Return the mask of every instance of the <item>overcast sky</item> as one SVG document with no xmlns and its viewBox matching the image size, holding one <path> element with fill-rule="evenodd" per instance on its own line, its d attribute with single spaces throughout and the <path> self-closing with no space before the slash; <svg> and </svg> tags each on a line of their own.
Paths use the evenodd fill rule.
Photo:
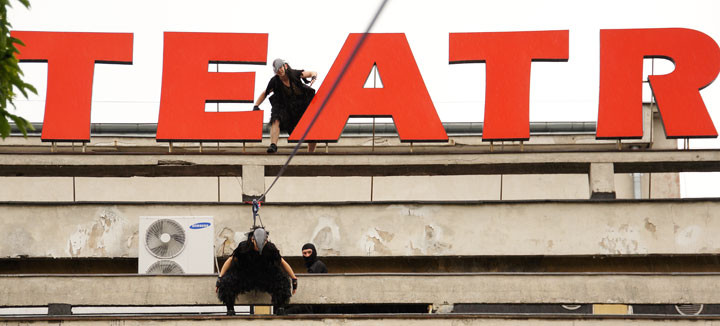
<svg viewBox="0 0 720 326">
<path fill-rule="evenodd" d="M 475 32 L 561 30 L 570 30 L 569 62 L 541 62 L 532 64 L 530 106 L 530 121 L 597 121 L 599 71 L 599 29 L 680 27 L 699 30 L 720 43 L 720 0 L 641 0 L 568 1 L 518 0 L 490 1 L 440 1 L 390 0 L 372 32 L 405 33 L 429 93 L 442 121 L 483 121 L 485 64 L 448 65 L 448 34 L 452 32 Z M 333 63 L 348 34 L 364 31 L 381 1 L 361 0 L 348 1 L 334 0 L 308 1 L 166 0 L 162 1 L 144 0 L 104 1 L 98 0 L 31 0 L 31 9 L 26 9 L 16 1 L 11 1 L 15 7 L 8 15 L 15 30 L 52 31 L 125 32 L 134 34 L 133 65 L 96 65 L 93 92 L 92 122 L 157 122 L 160 96 L 162 69 L 163 31 L 193 32 L 269 33 L 268 63 L 277 57 L 285 58 L 293 67 L 318 71 L 320 84 Z M 22 63 L 28 82 L 38 87 L 39 94 L 28 101 L 17 100 L 18 113 L 34 122 L 43 121 L 47 66 L 42 63 Z M 211 71 L 256 71 L 255 93 L 257 97 L 273 74 L 270 66 L 242 65 L 209 66 Z M 720 80 L 700 91 L 716 126 L 720 126 Z M 719 140 L 692 140 L 692 148 L 720 148 Z M 655 60 L 655 74 L 672 72 L 673 64 L 663 60 Z M 251 110 L 250 104 L 221 104 L 220 111 Z M 685 196 L 702 196 L 707 193 L 683 189 Z M 265 110 L 265 121 L 269 120 L 269 105 L 268 101 L 261 107 Z M 684 183 L 694 179 L 684 176 Z"/>
</svg>

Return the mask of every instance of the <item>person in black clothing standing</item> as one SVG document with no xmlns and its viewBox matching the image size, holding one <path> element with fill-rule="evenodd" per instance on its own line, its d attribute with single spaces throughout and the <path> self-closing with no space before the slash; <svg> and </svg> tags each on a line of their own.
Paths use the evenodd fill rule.
<svg viewBox="0 0 720 326">
<path fill-rule="evenodd" d="M 311 243 L 306 243 L 302 248 L 302 253 L 305 265 L 308 273 L 328 273 L 326 265 L 321 261 L 317 257 L 317 252 L 315 246 Z"/>
<path fill-rule="evenodd" d="M 317 258 L 317 252 L 315 246 L 311 243 L 306 243 L 302 248 L 302 253 L 305 265 L 308 273 L 328 273 L 328 270 L 325 264 Z M 306 305 L 294 305 L 287 309 L 287 314 L 311 314 L 328 313 L 329 309 L 318 306 Z"/>
<path fill-rule="evenodd" d="M 272 106 L 270 122 L 271 128 L 271 143 L 267 150 L 268 154 L 277 152 L 277 144 L 280 131 L 292 133 L 314 96 L 316 91 L 310 87 L 315 82 L 318 72 L 292 69 L 284 60 L 278 58 L 273 61 L 273 69 L 275 74 L 268 83 L 266 90 L 262 92 L 255 102 L 254 110 L 259 110 L 259 106 L 265 99 L 267 95 L 274 94 L 269 98 Z M 313 152 L 316 146 L 316 143 L 308 143 L 308 151 Z"/>
</svg>

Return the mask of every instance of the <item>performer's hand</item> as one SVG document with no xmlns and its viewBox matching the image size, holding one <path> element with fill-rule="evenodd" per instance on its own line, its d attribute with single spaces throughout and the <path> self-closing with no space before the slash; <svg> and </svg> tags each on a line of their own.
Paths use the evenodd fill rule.
<svg viewBox="0 0 720 326">
<path fill-rule="evenodd" d="M 217 287 L 216 286 L 215 292 L 217 293 L 219 288 Z"/>
<path fill-rule="evenodd" d="M 260 107 L 256 105 L 253 107 L 253 111 L 261 110 L 260 109 Z"/>
<path fill-rule="evenodd" d="M 297 278 L 293 279 L 292 280 L 292 294 L 295 294 L 296 292 L 298 283 L 297 282 Z"/>
<path fill-rule="evenodd" d="M 310 81 L 309 86 L 312 86 L 316 80 L 316 77 L 312 77 L 311 79 L 311 83 Z"/>
</svg>

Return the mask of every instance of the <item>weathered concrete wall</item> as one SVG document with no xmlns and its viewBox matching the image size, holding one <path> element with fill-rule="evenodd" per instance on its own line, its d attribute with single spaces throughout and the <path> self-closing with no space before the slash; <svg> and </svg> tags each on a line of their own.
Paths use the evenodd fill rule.
<svg viewBox="0 0 720 326">
<path fill-rule="evenodd" d="M 456 201 L 479 200 L 579 199 L 589 199 L 588 175 L 578 174 L 551 174 L 539 175 L 524 175 L 403 176 L 371 177 L 282 177 L 267 196 L 267 202 L 337 202 L 360 201 L 428 200 Z M 15 177 L 0 177 L 0 201 L 23 202 L 55 201 L 146 202 L 243 202 L 243 179 L 239 177 Z M 664 174 L 654 173 L 652 184 L 652 193 L 648 192 L 650 183 L 646 181 L 642 185 L 643 198 L 648 198 L 648 193 L 654 198 L 679 198 L 679 180 L 676 173 Z M 618 199 L 633 198 L 633 182 L 631 174 L 615 174 L 614 181 Z M 275 177 L 263 177 L 260 190 L 269 187 Z"/>
<path fill-rule="evenodd" d="M 314 242 L 321 256 L 412 256 L 499 255 L 581 255 L 720 254 L 720 240 L 712 230 L 720 230 L 720 200 L 667 200 L 663 201 L 609 201 L 519 202 L 479 202 L 463 204 L 366 203 L 354 204 L 267 204 L 262 207 L 260 214 L 274 241 L 285 255 L 296 255 L 302 243 Z M 136 257 L 138 252 L 138 216 L 215 216 L 216 253 L 228 255 L 241 240 L 252 223 L 250 205 L 206 204 L 58 204 L 0 204 L 0 229 L 6 233 L 0 240 L 0 257 Z"/>
<path fill-rule="evenodd" d="M 548 175 L 535 174 L 533 175 L 502 175 L 502 200 L 547 199 L 586 199 L 590 197 L 587 175 L 576 174 Z"/>
<path fill-rule="evenodd" d="M 450 201 L 465 200 L 501 200 L 502 178 L 498 175 L 465 175 L 463 176 L 402 176 L 374 177 L 373 182 L 373 200 L 379 201 L 408 200 L 446 200 Z"/>
<path fill-rule="evenodd" d="M 113 177 L 97 178 L 77 177 L 75 181 L 75 201 L 129 201 L 144 202 L 149 201 L 182 202 L 190 201 L 203 202 L 218 201 L 218 177 L 163 177 L 153 178 L 141 177 L 119 178 Z"/>
<path fill-rule="evenodd" d="M 124 326 L 142 326 L 146 325 L 167 326 L 187 325 L 192 326 L 233 326 L 243 322 L 250 322 L 255 326 L 301 325 L 318 326 L 333 326 L 337 325 L 350 326 L 392 326 L 396 325 L 439 326 L 475 325 L 488 326 L 619 326 L 655 326 L 659 324 L 677 326 L 715 326 L 720 325 L 720 321 L 711 317 L 704 317 L 688 319 L 667 318 L 659 319 L 630 317 L 622 318 L 587 318 L 579 319 L 544 317 L 517 317 L 513 318 L 493 316 L 448 315 L 398 316 L 302 316 L 280 317 L 271 316 L 261 317 L 239 317 L 225 318 L 221 317 L 207 318 L 191 317 L 171 318 L 167 317 L 141 318 L 125 317 L 120 321 L 116 318 L 54 318 L 50 319 L 40 318 L 12 319 L 4 320 L 0 317 L 0 322 L 4 326 L 28 326 L 56 324 L 71 326 L 116 326 L 120 324 Z"/>
<path fill-rule="evenodd" d="M 267 202 L 322 202 L 345 201 L 369 201 L 371 197 L 371 177 L 282 177 L 277 181 L 272 190 L 267 196 Z M 265 188 L 269 187 L 276 177 L 265 177 Z"/>
<path fill-rule="evenodd" d="M 720 274 L 497 274 L 305 274 L 299 276 L 298 289 L 290 302 L 303 304 L 408 303 L 449 304 L 464 303 L 548 303 L 571 304 L 604 303 L 643 304 L 720 303 Z M 89 276 L 22 276 L 0 275 L 0 306 L 22 306 L 45 305 L 49 303 L 66 303 L 74 305 L 163 305 L 218 304 L 215 292 L 215 275 L 188 276 L 99 275 Z M 269 303 L 269 296 L 265 293 L 250 293 L 238 297 L 237 303 Z"/>
<path fill-rule="evenodd" d="M 73 177 L 0 177 L 0 201 L 74 201 L 74 196 Z"/>
<path fill-rule="evenodd" d="M 116 326 L 120 323 L 125 326 L 141 326 L 146 325 L 169 326 L 183 325 L 232 326 L 237 325 L 239 321 L 250 322 L 254 325 L 261 326 L 297 325 L 322 326 L 333 326 L 337 325 L 350 326 L 392 326 L 396 325 L 439 326 L 475 325 L 490 326 L 593 326 L 656 326 L 660 321 L 663 325 L 682 326 L 693 326 L 697 325 L 710 326 L 720 325 L 720 321 L 713 318 L 671 319 L 618 318 L 592 319 L 586 318 L 582 319 L 523 317 L 510 318 L 505 317 L 475 316 L 443 315 L 439 316 L 346 316 L 278 317 L 241 317 L 227 318 L 217 317 L 213 319 L 187 320 L 193 317 L 177 318 L 171 318 L 163 317 L 137 319 L 125 318 L 120 322 L 116 319 L 69 319 L 65 320 L 25 319 L 0 321 L 5 326 L 13 326 L 44 325 L 56 323 L 71 326 Z"/>
<path fill-rule="evenodd" d="M 616 173 L 647 172 L 720 171 L 720 150 L 668 151 L 646 151 L 548 152 L 476 153 L 426 153 L 422 154 L 394 153 L 382 155 L 364 154 L 336 155 L 312 154 L 297 155 L 286 172 L 287 176 L 372 176 L 506 174 L 552 174 L 587 173 L 590 163 L 614 163 Z M 69 153 L 39 154 L 15 154 L 1 153 L 0 158 L 0 175 L 9 176 L 21 175 L 36 176 L 212 176 L 225 176 L 240 175 L 242 165 L 265 166 L 266 176 L 274 175 L 286 161 L 287 155 L 250 155 L 219 153 L 209 154 L 132 154 L 124 155 Z"/>
</svg>

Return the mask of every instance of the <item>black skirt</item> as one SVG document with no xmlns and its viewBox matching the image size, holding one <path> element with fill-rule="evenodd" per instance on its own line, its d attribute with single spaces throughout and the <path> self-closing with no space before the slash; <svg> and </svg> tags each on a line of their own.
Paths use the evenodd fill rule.
<svg viewBox="0 0 720 326">
<path fill-rule="evenodd" d="M 258 255 L 258 253 L 250 250 L 237 250 L 233 255 L 234 259 L 225 275 L 219 279 L 218 286 L 218 299 L 225 303 L 234 303 L 237 295 L 251 291 L 260 291 L 269 293 L 272 297 L 272 305 L 284 305 L 288 303 L 291 296 L 291 287 L 289 277 L 281 267 L 279 253 L 274 245 L 270 241 L 263 251 L 263 255 Z M 238 249 L 242 248 L 243 244 L 241 244 Z"/>
<path fill-rule="evenodd" d="M 302 95 L 300 96 L 289 97 L 278 94 L 273 94 L 269 99 L 272 106 L 270 122 L 272 125 L 275 121 L 279 121 L 280 131 L 286 132 L 290 135 L 302 117 L 313 98 L 315 94 L 315 90 L 304 85 L 301 87 L 302 91 Z"/>
</svg>

